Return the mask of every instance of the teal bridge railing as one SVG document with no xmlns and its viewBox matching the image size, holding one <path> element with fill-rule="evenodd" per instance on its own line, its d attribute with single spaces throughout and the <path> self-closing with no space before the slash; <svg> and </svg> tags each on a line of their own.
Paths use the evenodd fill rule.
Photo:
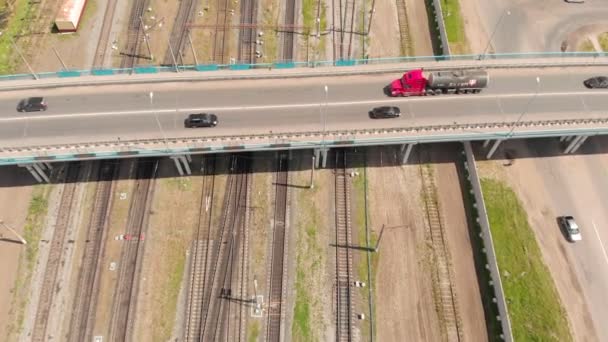
<svg viewBox="0 0 608 342">
<path fill-rule="evenodd" d="M 532 59 L 571 58 L 591 57 L 596 58 L 607 57 L 608 53 L 600 52 L 531 52 L 529 53 L 504 53 L 480 55 L 476 54 L 441 56 L 422 56 L 377 58 L 324 61 L 307 61 L 303 62 L 281 61 L 270 63 L 248 64 L 208 64 L 169 66 L 141 65 L 130 68 L 82 69 L 74 69 L 49 72 L 41 72 L 36 74 L 38 78 L 59 78 L 89 76 L 102 76 L 128 74 L 143 74 L 190 71 L 204 72 L 208 71 L 229 70 L 272 69 L 301 68 L 310 68 L 334 66 L 338 67 L 377 64 L 410 63 L 455 60 L 465 61 L 482 60 Z M 34 79 L 33 74 L 15 74 L 13 75 L 0 75 L 0 81 L 7 80 L 19 80 Z"/>
</svg>

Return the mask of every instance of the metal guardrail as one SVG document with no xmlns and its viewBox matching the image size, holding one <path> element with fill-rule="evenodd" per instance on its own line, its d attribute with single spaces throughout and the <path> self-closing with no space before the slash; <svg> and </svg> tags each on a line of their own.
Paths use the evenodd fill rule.
<svg viewBox="0 0 608 342">
<path fill-rule="evenodd" d="M 128 76 L 111 75 L 107 76 L 93 76 L 62 78 L 47 78 L 36 80 L 19 80 L 0 82 L 0 91 L 81 86 L 111 85 L 122 84 L 145 84 L 171 82 L 258 79 L 301 78 L 381 74 L 396 72 L 400 73 L 407 69 L 422 68 L 426 70 L 477 69 L 481 68 L 489 69 L 532 68 L 559 67 L 571 67 L 608 66 L 608 58 L 571 58 L 498 60 L 486 59 L 440 61 L 402 65 L 395 64 L 391 65 L 347 67 L 333 67 L 309 69 L 274 69 L 263 71 L 259 70 L 204 72 L 187 72 L 159 74 L 139 74 Z"/>
<path fill-rule="evenodd" d="M 154 156 L 159 157 L 186 154 L 225 153 L 244 151 L 258 151 L 296 149 L 328 148 L 344 146 L 366 146 L 395 144 L 473 141 L 497 139 L 555 137 L 570 135 L 608 135 L 608 118 L 584 118 L 580 119 L 525 121 L 517 125 L 518 130 L 511 131 L 514 122 L 500 122 L 448 125 L 435 125 L 400 128 L 347 130 L 264 134 L 241 136 L 223 136 L 168 138 L 141 139 L 124 141 L 104 141 L 76 144 L 66 144 L 20 147 L 0 147 L 0 165 L 8 165 L 58 161 Z"/>
<path fill-rule="evenodd" d="M 448 40 L 443 20 L 438 20 L 441 35 L 441 39 L 444 55 L 432 56 L 413 56 L 357 59 L 333 61 L 282 62 L 251 64 L 215 64 L 181 65 L 176 68 L 172 66 L 143 65 L 130 68 L 84 69 L 75 69 L 36 73 L 40 81 L 54 78 L 67 79 L 89 76 L 101 77 L 106 76 L 129 76 L 159 74 L 173 74 L 177 72 L 194 72 L 207 73 L 217 71 L 230 71 L 234 72 L 256 70 L 306 68 L 340 67 L 344 68 L 353 66 L 393 64 L 398 63 L 419 63 L 457 61 L 502 60 L 545 59 L 586 58 L 600 58 L 608 56 L 603 52 L 556 52 L 526 53 L 509 53 L 450 55 Z M 34 80 L 34 76 L 30 74 L 16 74 L 12 75 L 0 75 L 0 81 Z M 442 19 L 442 13 L 440 8 L 436 12 Z M 432 0 L 439 4 L 439 0 Z"/>
<path fill-rule="evenodd" d="M 445 26 L 445 22 L 443 17 L 443 13 L 440 0 L 433 0 L 433 5 L 435 13 L 435 21 L 437 25 L 440 36 L 441 47 L 444 55 L 447 56 L 447 60 L 452 58 L 448 40 L 447 31 Z"/>
<path fill-rule="evenodd" d="M 489 270 L 493 287 L 499 314 L 499 320 L 503 331 L 502 338 L 507 342 L 513 342 L 512 330 L 509 316 L 498 265 L 488 218 L 480 181 L 477 171 L 475 159 L 470 142 L 464 142 L 464 146 L 466 157 L 466 162 L 465 166 L 468 172 L 468 180 L 471 184 L 475 201 L 475 207 L 477 211 L 477 221 L 481 228 L 481 233 L 488 262 L 487 266 Z"/>
</svg>

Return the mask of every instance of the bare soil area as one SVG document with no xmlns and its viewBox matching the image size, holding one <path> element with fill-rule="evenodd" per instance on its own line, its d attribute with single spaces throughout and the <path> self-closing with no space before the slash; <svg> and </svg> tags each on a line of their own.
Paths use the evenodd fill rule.
<svg viewBox="0 0 608 342">
<path fill-rule="evenodd" d="M 441 341 L 440 324 L 434 305 L 429 263 L 430 259 L 429 252 L 425 239 L 424 213 L 421 202 L 421 187 L 419 166 L 415 164 L 394 167 L 397 158 L 395 149 L 376 148 L 368 151 L 368 166 L 370 227 L 377 237 L 380 233 L 382 226 L 391 227 L 386 229 L 379 245 L 375 296 L 376 332 L 379 341 L 398 341 L 404 338 L 415 341 Z"/>
<path fill-rule="evenodd" d="M 370 219 L 373 233 L 378 236 L 383 224 L 386 228 L 379 244 L 375 303 L 377 336 L 379 340 L 395 341 L 405 337 L 418 341 L 437 341 L 442 339 L 440 326 L 441 322 L 436 310 L 431 275 L 433 269 L 430 264 L 432 251 L 425 235 L 425 211 L 422 201 L 422 183 L 418 161 L 420 151 L 414 151 L 413 164 L 399 165 L 399 156 L 395 148 L 379 148 L 370 150 L 368 163 Z M 461 320 L 462 335 L 466 341 L 487 341 L 487 333 L 483 308 L 480 295 L 465 211 L 456 165 L 452 160 L 458 153 L 456 146 L 447 149 L 442 144 L 441 148 L 415 147 L 428 149 L 422 162 L 429 162 L 433 165 L 440 213 L 448 245 L 454 277 L 458 315 Z"/>
<path fill-rule="evenodd" d="M 28 181 L 31 176 L 27 170 L 16 167 L 2 167 L 0 170 L 0 178 L 4 184 L 0 189 L 0 219 L 7 225 L 15 230 L 22 235 L 32 197 L 33 185 L 15 185 L 21 183 L 24 179 Z M 3 271 L 3 275 L 0 279 L 0 336 L 8 336 L 8 326 L 10 319 L 9 312 L 14 293 L 15 280 L 16 280 L 20 254 L 24 252 L 25 247 L 19 243 L 17 238 L 0 224 L 0 267 Z"/>
<path fill-rule="evenodd" d="M 195 158 L 192 164 L 193 176 L 183 177 L 175 177 L 176 171 L 173 160 L 168 159 L 161 161 L 150 215 L 149 224 L 145 240 L 145 246 L 136 303 L 137 307 L 133 339 L 144 341 L 166 341 L 177 338 L 181 339 L 181 334 L 172 337 L 177 318 L 186 311 L 178 312 L 178 297 L 184 279 L 188 279 L 187 256 L 193 245 L 193 237 L 197 228 L 200 206 L 203 177 L 198 175 L 197 168 L 201 161 Z"/>
</svg>

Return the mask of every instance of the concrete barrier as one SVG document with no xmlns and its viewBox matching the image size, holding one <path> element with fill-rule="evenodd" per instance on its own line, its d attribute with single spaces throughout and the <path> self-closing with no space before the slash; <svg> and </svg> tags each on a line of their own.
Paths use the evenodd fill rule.
<svg viewBox="0 0 608 342">
<path fill-rule="evenodd" d="M 480 180 L 477 173 L 475 158 L 472 149 L 471 142 L 463 142 L 466 158 L 466 168 L 468 171 L 468 179 L 472 187 L 473 193 L 475 200 L 475 206 L 477 210 L 477 219 L 481 228 L 481 232 L 487 257 L 489 270 L 491 277 L 499 313 L 499 318 L 502 328 L 503 334 L 502 336 L 505 341 L 509 342 L 513 341 L 512 331 L 500 275 L 500 273 L 496 258 L 491 231 L 484 200 Z"/>
</svg>

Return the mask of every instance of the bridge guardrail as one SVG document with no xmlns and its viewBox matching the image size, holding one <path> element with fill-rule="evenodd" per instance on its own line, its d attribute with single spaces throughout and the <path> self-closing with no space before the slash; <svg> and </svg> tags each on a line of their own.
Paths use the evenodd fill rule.
<svg viewBox="0 0 608 342">
<path fill-rule="evenodd" d="M 268 69 L 264 72 L 254 69 L 235 71 L 220 70 L 204 72 L 189 71 L 176 73 L 128 74 L 99 75 L 57 78 L 51 77 L 41 77 L 37 80 L 29 79 L 14 79 L 10 81 L 0 82 L 0 91 L 80 86 L 123 84 L 136 84 L 189 81 L 210 81 L 248 79 L 263 79 L 342 76 L 402 72 L 407 69 L 420 68 L 431 70 L 493 68 L 525 68 L 608 66 L 608 58 L 594 57 L 572 57 L 541 59 L 482 59 L 483 55 L 474 55 L 479 58 L 471 60 L 461 60 L 457 58 L 447 61 L 419 62 L 408 64 L 401 64 L 363 65 L 347 67 L 330 67 L 306 69 L 296 68 Z"/>
<path fill-rule="evenodd" d="M 608 63 L 603 61 L 607 53 L 599 52 L 544 52 L 542 53 L 514 53 L 453 55 L 392 57 L 368 59 L 356 59 L 345 61 L 276 62 L 272 63 L 248 64 L 214 64 L 184 65 L 178 66 L 179 73 L 174 66 L 160 66 L 150 65 L 136 66 L 132 68 L 82 69 L 74 69 L 35 73 L 39 82 L 50 79 L 77 79 L 85 77 L 97 77 L 101 78 L 125 76 L 135 77 L 145 75 L 176 74 L 187 72 L 204 74 L 211 74 L 219 72 L 225 72 L 237 74 L 244 72 L 258 72 L 262 70 L 278 70 L 331 68 L 342 69 L 347 69 L 351 67 L 372 66 L 396 64 L 429 65 L 436 64 L 450 68 L 449 62 L 459 61 L 464 62 L 475 62 L 481 65 L 492 65 L 491 61 L 513 61 L 502 65 L 506 67 L 519 67 L 538 63 L 532 63 L 532 60 L 543 61 L 549 65 L 557 64 L 549 61 L 561 60 L 560 64 L 567 64 L 566 59 L 589 59 L 588 63 Z M 31 74 L 16 74 L 14 75 L 0 75 L 0 85 L 8 81 L 33 81 L 35 77 Z M 527 63 L 515 63 L 514 60 L 531 60 Z M 447 35 L 442 41 L 442 47 L 447 43 Z"/>
<path fill-rule="evenodd" d="M 477 141 L 490 139 L 523 138 L 534 138 L 582 134 L 591 135 L 608 134 L 608 118 L 584 118 L 580 119 L 524 121 L 517 125 L 517 130 L 510 133 L 514 122 L 499 122 L 447 125 L 414 126 L 403 128 L 366 129 L 329 131 L 320 131 L 262 134 L 242 136 L 217 136 L 201 137 L 157 138 L 88 142 L 76 144 L 55 144 L 40 146 L 0 147 L 0 165 L 9 165 L 21 163 L 32 163 L 40 161 L 60 161 L 82 159 L 96 159 L 151 155 L 158 156 L 167 156 L 186 153 L 190 154 L 287 149 L 329 148 L 343 146 L 361 146 L 458 141 Z"/>
</svg>

